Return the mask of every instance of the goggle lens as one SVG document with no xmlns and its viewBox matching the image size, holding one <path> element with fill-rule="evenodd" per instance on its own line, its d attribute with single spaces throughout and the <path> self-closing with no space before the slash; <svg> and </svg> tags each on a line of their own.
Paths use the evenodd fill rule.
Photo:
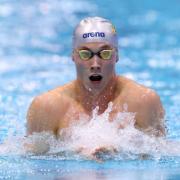
<svg viewBox="0 0 180 180">
<path fill-rule="evenodd" d="M 96 53 L 95 53 L 89 50 L 80 50 L 78 51 L 79 55 L 82 60 L 87 60 L 91 59 L 94 55 L 96 55 L 100 58 L 104 60 L 110 60 L 112 57 L 112 51 L 114 50 L 110 49 L 105 49 L 100 51 Z"/>
<path fill-rule="evenodd" d="M 103 60 L 107 60 L 111 59 L 112 55 L 112 50 L 104 50 L 100 51 L 100 56 Z"/>
<path fill-rule="evenodd" d="M 89 60 L 91 58 L 92 54 L 92 52 L 88 50 L 79 50 L 79 55 L 82 60 Z"/>
</svg>

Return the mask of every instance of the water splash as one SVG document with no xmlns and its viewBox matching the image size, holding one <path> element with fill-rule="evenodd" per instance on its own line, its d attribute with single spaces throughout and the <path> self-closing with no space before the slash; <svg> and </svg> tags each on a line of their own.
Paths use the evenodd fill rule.
<svg viewBox="0 0 180 180">
<path fill-rule="evenodd" d="M 74 158 L 78 159 L 85 158 L 105 158 L 122 159 L 131 158 L 131 159 L 148 156 L 158 159 L 164 156 L 180 156 L 180 143 L 176 141 L 170 141 L 163 138 L 159 138 L 145 134 L 134 127 L 135 119 L 135 113 L 127 112 L 128 108 L 126 104 L 124 106 L 124 111 L 117 114 L 113 121 L 109 121 L 109 117 L 112 110 L 113 103 L 109 103 L 108 107 L 103 114 L 98 115 L 99 108 L 97 107 L 93 110 L 92 114 L 92 118 L 90 120 L 86 118 L 82 115 L 80 120 L 75 122 L 69 127 L 61 130 L 59 134 L 60 138 L 56 138 L 53 134 L 49 132 L 35 133 L 28 137 L 13 136 L 8 138 L 0 148 L 0 154 L 8 154 L 33 155 L 41 155 L 46 156 L 55 155 L 59 155 L 59 158 L 64 159 Z"/>
</svg>

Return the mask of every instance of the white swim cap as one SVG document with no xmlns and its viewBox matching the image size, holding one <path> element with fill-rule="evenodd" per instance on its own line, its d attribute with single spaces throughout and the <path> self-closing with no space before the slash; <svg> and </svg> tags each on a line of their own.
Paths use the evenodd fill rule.
<svg viewBox="0 0 180 180">
<path fill-rule="evenodd" d="M 80 45 L 84 43 L 93 42 L 106 42 L 110 44 L 114 47 L 118 48 L 118 39 L 117 34 L 115 28 L 109 20 L 99 17 L 89 17 L 80 21 L 80 22 L 76 27 L 74 31 L 73 38 L 73 48 L 77 48 Z"/>
</svg>

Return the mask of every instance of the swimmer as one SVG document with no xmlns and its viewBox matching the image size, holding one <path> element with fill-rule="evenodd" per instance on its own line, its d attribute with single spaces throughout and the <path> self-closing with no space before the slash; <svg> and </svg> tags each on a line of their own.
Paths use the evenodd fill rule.
<svg viewBox="0 0 180 180">
<path fill-rule="evenodd" d="M 58 137 L 62 129 L 67 128 L 75 121 L 79 119 L 82 113 L 91 119 L 92 112 L 97 106 L 99 107 L 98 114 L 102 114 L 107 109 L 109 102 L 113 102 L 112 111 L 110 112 L 109 121 L 113 121 L 114 117 L 120 112 L 124 110 L 124 105 L 127 105 L 127 111 L 135 113 L 135 127 L 140 130 L 151 135 L 158 136 L 165 136 L 164 115 L 164 110 L 159 97 L 156 92 L 125 77 L 117 75 L 115 71 L 115 66 L 119 59 L 118 54 L 118 36 L 115 28 L 109 20 L 99 17 L 89 17 L 80 21 L 80 22 L 76 27 L 73 34 L 73 44 L 72 59 L 76 67 L 77 76 L 75 80 L 69 83 L 35 97 L 30 106 L 27 115 L 27 135 L 31 135 L 35 132 L 39 132 L 48 131 L 53 133 Z M 119 125 L 119 128 L 123 128 L 129 123 L 127 122 Z M 104 147 L 99 147 L 105 151 Z"/>
</svg>

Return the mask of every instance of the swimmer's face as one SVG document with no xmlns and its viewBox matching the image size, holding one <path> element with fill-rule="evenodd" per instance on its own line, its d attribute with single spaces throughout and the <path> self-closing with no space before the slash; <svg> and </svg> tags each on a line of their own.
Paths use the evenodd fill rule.
<svg viewBox="0 0 180 180">
<path fill-rule="evenodd" d="M 77 48 L 73 51 L 72 59 L 74 60 L 76 67 L 77 74 L 77 78 L 84 86 L 87 90 L 91 91 L 96 90 L 100 91 L 104 89 L 110 81 L 115 75 L 115 64 L 118 60 L 118 56 L 116 48 L 112 47 L 113 46 L 106 43 L 96 42 L 92 42 L 94 43 L 87 43 L 83 44 Z"/>
</svg>

